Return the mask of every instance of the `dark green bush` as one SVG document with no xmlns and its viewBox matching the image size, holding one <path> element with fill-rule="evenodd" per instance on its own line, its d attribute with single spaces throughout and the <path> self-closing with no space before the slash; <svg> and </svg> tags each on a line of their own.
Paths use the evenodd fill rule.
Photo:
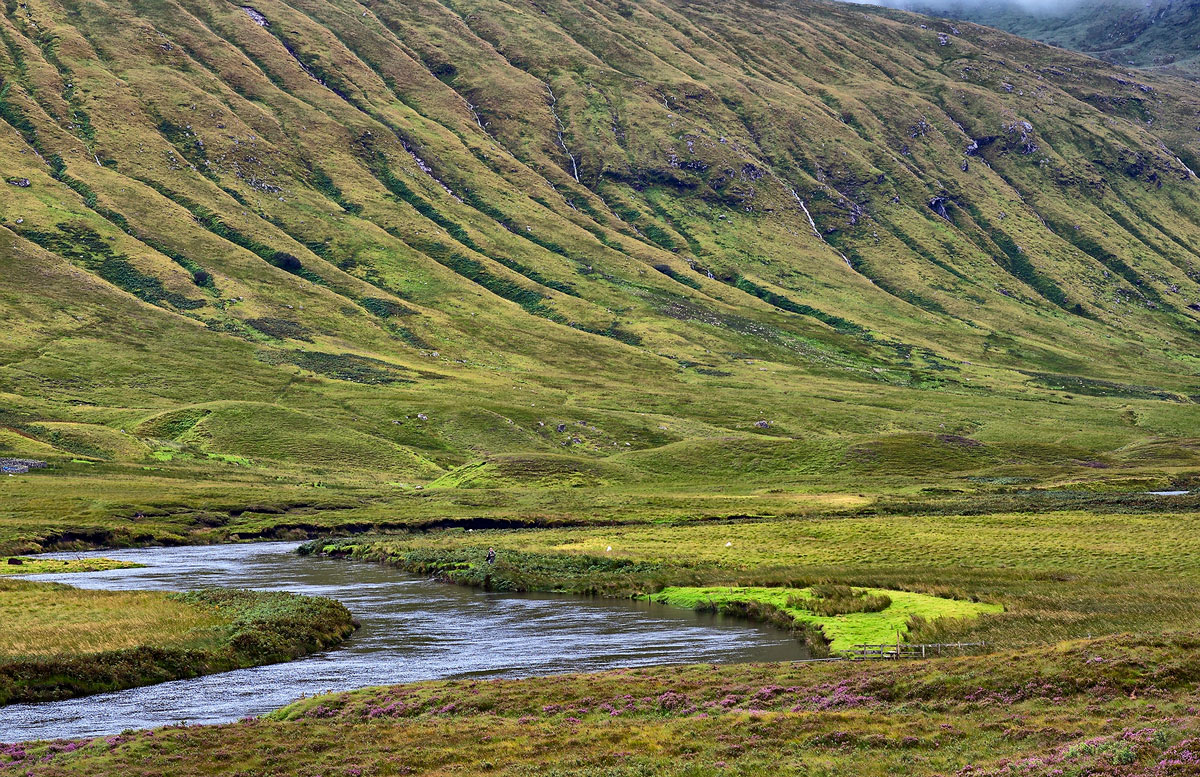
<svg viewBox="0 0 1200 777">
<path fill-rule="evenodd" d="M 303 265 L 300 259 L 289 253 L 282 251 L 274 251 L 271 255 L 268 260 L 271 264 L 287 272 L 294 274 L 299 274 L 303 269 Z"/>
</svg>

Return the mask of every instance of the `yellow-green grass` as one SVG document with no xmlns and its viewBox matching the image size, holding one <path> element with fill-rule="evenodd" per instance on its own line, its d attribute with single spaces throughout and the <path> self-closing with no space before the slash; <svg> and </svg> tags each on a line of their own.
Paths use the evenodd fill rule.
<svg viewBox="0 0 1200 777">
<path fill-rule="evenodd" d="M 171 598 L 167 593 L 85 590 L 55 584 L 0 580 L 0 614 L 6 626 L 0 633 L 0 657 L 7 659 L 95 653 L 145 646 L 167 647 L 198 646 L 219 640 L 217 629 L 232 623 L 232 613 L 224 617 L 217 609 L 199 608 Z"/>
<path fill-rule="evenodd" d="M 0 575 L 11 576 L 33 574 L 55 574 L 106 571 L 117 569 L 137 568 L 143 566 L 135 562 L 100 558 L 54 559 L 22 557 L 0 557 Z M 15 560 L 20 563 L 11 563 Z"/>
<path fill-rule="evenodd" d="M 971 619 L 985 614 L 1003 612 L 1002 605 L 957 600 L 904 591 L 877 589 L 856 589 L 855 594 L 886 595 L 891 601 L 889 606 L 879 612 L 858 612 L 830 616 L 820 615 L 795 604 L 795 599 L 812 599 L 812 588 L 766 587 L 686 587 L 672 586 L 646 596 L 649 600 L 678 607 L 719 610 L 730 604 L 751 603 L 767 604 L 785 613 L 799 623 L 812 623 L 821 629 L 832 653 L 841 653 L 858 644 L 883 644 L 896 641 L 907 635 L 912 617 L 917 616 L 932 621 L 940 618 Z"/>
<path fill-rule="evenodd" d="M 1197 88 L 1165 75 L 1141 75 L 987 30 L 842 4 L 598 0 L 585 8 L 570 0 L 373 3 L 365 16 L 324 0 L 259 5 L 272 24 L 260 28 L 235 4 L 33 3 L 0 17 L 0 179 L 30 180 L 0 197 L 0 454 L 50 460 L 55 469 L 2 479 L 0 545 L 6 554 L 56 546 L 201 542 L 459 522 L 464 526 L 623 525 L 522 535 L 411 538 L 393 549 L 479 573 L 484 542 L 503 550 L 493 582 L 529 574 L 512 560 L 546 565 L 537 585 L 646 591 L 665 585 L 802 586 L 821 580 L 998 602 L 1006 611 L 946 628 L 1008 644 L 1127 630 L 1197 626 L 1195 502 L 1093 497 L 1112 488 L 1194 487 L 1200 467 L 1194 260 L 1200 225 L 1195 189 Z M 952 733 L 909 750 L 896 735 L 847 757 L 791 728 L 768 753 L 739 762 L 712 721 L 695 730 L 673 719 L 656 730 L 630 725 L 613 739 L 576 735 L 565 721 L 495 732 L 518 740 L 520 767 L 587 743 L 587 769 L 619 771 L 623 752 L 652 752 L 628 771 L 685 771 L 696 754 L 758 774 L 795 759 L 808 772 L 956 772 Z M 1051 723 L 1088 736 L 1106 724 L 1044 714 L 1023 727 L 991 716 L 964 735 L 997 756 L 1071 741 L 1041 732 Z M 436 742 L 482 772 L 493 746 L 452 718 Z M 345 766 L 346 729 L 322 729 L 290 766 Z M 428 733 L 377 729 L 395 753 Z M 762 517 L 761 523 L 634 527 L 629 525 Z M 871 720 L 822 720 L 824 735 Z M 1068 488 L 1073 494 L 1004 494 L 1004 489 Z M 893 735 L 929 712 L 882 723 Z M 262 757 L 259 727 L 238 736 Z M 612 559 L 641 570 L 613 582 Z M 202 746 L 209 731 L 169 735 Z M 741 748 L 763 733 L 747 719 Z M 1103 713 L 1117 719 L 1131 706 L 1119 700 Z M 146 758 L 142 740 L 119 758 Z"/>
<path fill-rule="evenodd" d="M 330 599 L 280 593 L 209 589 L 184 594 L 83 590 L 60 584 L 0 578 L 0 614 L 6 626 L 0 633 L 0 704 L 67 698 L 292 659 L 339 643 L 356 628 L 347 609 Z"/>
<path fill-rule="evenodd" d="M 1200 516 L 1193 512 L 1101 513 L 1087 510 L 1038 513 L 939 514 L 757 519 L 656 524 L 501 530 L 488 533 L 485 539 L 501 547 L 530 552 L 595 556 L 615 559 L 669 561 L 739 571 L 780 568 L 868 570 L 926 568 L 932 572 L 991 574 L 1016 569 L 1091 575 L 1134 573 L 1200 576 Z M 401 547 L 448 549 L 478 544 L 484 535 L 453 531 L 403 535 L 387 540 Z"/>
</svg>

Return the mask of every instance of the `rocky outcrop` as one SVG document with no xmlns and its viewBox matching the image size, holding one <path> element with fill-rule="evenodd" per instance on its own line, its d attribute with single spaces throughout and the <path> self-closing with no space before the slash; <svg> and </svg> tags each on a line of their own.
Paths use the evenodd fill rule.
<svg viewBox="0 0 1200 777">
<path fill-rule="evenodd" d="M 47 462 L 33 459 L 11 458 L 0 458 L 0 473 L 7 474 L 22 474 L 27 473 L 31 470 L 45 468 L 49 465 Z"/>
</svg>

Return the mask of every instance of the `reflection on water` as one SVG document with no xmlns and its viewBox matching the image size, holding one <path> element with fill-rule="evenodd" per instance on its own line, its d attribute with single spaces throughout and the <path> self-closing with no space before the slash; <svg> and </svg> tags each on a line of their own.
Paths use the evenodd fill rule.
<svg viewBox="0 0 1200 777">
<path fill-rule="evenodd" d="M 742 621 L 644 603 L 542 594 L 499 594 L 435 582 L 377 564 L 296 556 L 294 542 L 56 554 L 60 557 L 101 556 L 147 563 L 145 568 L 81 574 L 32 576 L 28 579 L 54 580 L 85 588 L 179 590 L 218 586 L 287 591 L 332 597 L 346 604 L 363 626 L 340 648 L 296 661 L 59 702 L 0 707 L 0 741 L 92 736 L 180 722 L 217 723 L 262 714 L 304 695 L 375 685 L 470 676 L 528 676 L 658 664 L 794 660 L 809 657 L 804 648 L 782 631 Z"/>
</svg>

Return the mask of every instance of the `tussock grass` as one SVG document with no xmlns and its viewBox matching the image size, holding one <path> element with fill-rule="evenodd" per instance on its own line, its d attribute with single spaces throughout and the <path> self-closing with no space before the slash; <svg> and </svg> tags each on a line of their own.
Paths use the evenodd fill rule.
<svg viewBox="0 0 1200 777">
<path fill-rule="evenodd" d="M 333 600 L 272 592 L 256 592 L 213 589 L 182 594 L 80 590 L 65 585 L 0 579 L 0 613 L 8 626 L 0 637 L 0 704 L 66 698 L 291 659 L 339 643 L 356 628 L 347 610 Z"/>
<path fill-rule="evenodd" d="M 53 559 L 30 557 L 0 557 L 0 576 L 10 576 L 32 574 L 91 572 L 118 569 L 136 568 L 143 565 L 132 562 L 101 558 Z"/>
<path fill-rule="evenodd" d="M 856 591 L 849 586 L 841 585 L 818 585 L 810 588 L 811 598 L 806 608 L 818 615 L 833 616 L 862 612 L 875 613 L 883 611 L 891 606 L 892 601 L 888 594 L 865 591 Z M 792 603 L 789 599 L 789 606 L 798 606 L 800 602 Z"/>
<path fill-rule="evenodd" d="M 206 612 L 169 598 L 166 593 L 82 590 L 60 585 L 0 580 L 0 614 L 7 625 L 0 636 L 0 657 L 7 658 L 51 656 L 64 653 L 83 654 L 125 649 L 142 645 L 165 646 L 198 646 L 214 639 L 211 630 L 228 622 L 215 612 Z"/>
</svg>

